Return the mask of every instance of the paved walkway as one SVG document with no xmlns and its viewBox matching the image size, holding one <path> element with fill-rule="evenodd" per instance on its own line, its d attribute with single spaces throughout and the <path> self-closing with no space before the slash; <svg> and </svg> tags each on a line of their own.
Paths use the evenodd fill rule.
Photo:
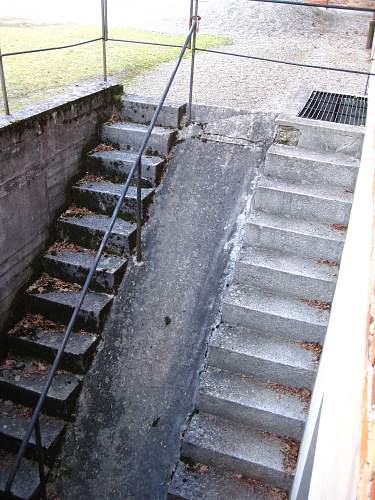
<svg viewBox="0 0 375 500">
<path fill-rule="evenodd" d="M 356 69 L 367 71 L 369 67 L 365 47 L 369 15 L 343 12 L 314 8 L 257 3 L 249 0 L 237 0 L 219 1 L 214 9 L 211 0 L 202 4 L 202 32 L 216 32 L 230 36 L 235 43 L 219 49 L 228 51 L 305 63 Z M 268 111 L 281 111 L 291 96 L 301 87 L 310 87 L 314 89 L 364 94 L 367 77 L 327 71 L 315 70 L 246 60 L 232 57 L 201 53 L 197 56 L 194 91 L 195 102 Z M 127 87 L 128 92 L 157 96 L 161 94 L 174 63 L 165 63 L 139 77 Z M 179 100 L 187 100 L 190 64 L 187 59 L 182 65 L 170 96 Z M 168 29 L 169 25 L 166 21 L 163 28 Z"/>
</svg>

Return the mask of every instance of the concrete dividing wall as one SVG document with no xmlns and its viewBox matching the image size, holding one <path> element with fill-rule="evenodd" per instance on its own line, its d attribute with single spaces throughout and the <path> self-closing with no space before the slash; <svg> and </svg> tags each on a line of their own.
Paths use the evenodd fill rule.
<svg viewBox="0 0 375 500">
<path fill-rule="evenodd" d="M 370 482 L 373 477 L 373 469 L 368 467 L 371 450 L 368 444 L 371 415 L 371 406 L 374 401 L 372 388 L 374 367 L 373 323 L 373 301 L 375 257 L 374 246 L 375 222 L 374 207 L 375 129 L 375 79 L 370 80 L 366 133 L 349 226 L 322 356 L 310 406 L 309 415 L 301 447 L 291 500 L 349 500 L 370 498 Z"/>
<path fill-rule="evenodd" d="M 66 200 L 65 193 L 73 178 L 81 169 L 83 153 L 96 142 L 100 123 L 110 117 L 115 102 L 122 91 L 122 87 L 118 85 L 108 85 L 88 84 L 75 87 L 74 91 L 32 108 L 16 113 L 9 118 L 0 117 L 0 331 L 4 326 L 17 291 L 31 278 L 33 260 L 43 251 L 48 241 L 51 226 Z"/>
</svg>

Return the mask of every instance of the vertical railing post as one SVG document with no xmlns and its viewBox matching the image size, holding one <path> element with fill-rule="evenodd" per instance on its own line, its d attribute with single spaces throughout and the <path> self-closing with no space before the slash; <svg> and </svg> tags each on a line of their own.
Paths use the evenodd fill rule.
<svg viewBox="0 0 375 500">
<path fill-rule="evenodd" d="M 143 212 L 142 203 L 141 185 L 142 181 L 142 160 L 140 159 L 137 164 L 137 225 L 136 248 L 136 258 L 137 262 L 141 262 L 142 258 L 142 245 L 141 241 L 142 221 Z"/>
<path fill-rule="evenodd" d="M 193 16 L 194 8 L 194 0 L 190 0 L 190 5 L 189 22 L 189 31 L 192 25 Z M 190 38 L 188 45 L 188 49 L 191 49 L 191 40 Z"/>
<path fill-rule="evenodd" d="M 194 0 L 194 15 L 190 18 L 195 20 L 196 26 L 192 36 L 191 50 L 192 50 L 191 56 L 191 60 L 190 83 L 189 90 L 188 113 L 188 120 L 187 118 L 188 123 L 192 123 L 192 105 L 193 93 L 194 75 L 195 63 L 196 41 L 196 36 L 198 24 L 198 4 L 199 0 Z"/>
<path fill-rule="evenodd" d="M 107 9 L 107 0 L 101 0 L 101 4 L 102 26 L 102 42 L 103 64 L 103 72 L 104 82 L 107 82 L 107 57 L 106 44 L 108 37 L 108 32 Z"/>
<path fill-rule="evenodd" d="M 2 58 L 1 47 L 0 49 L 0 77 L 2 92 L 3 100 L 4 104 L 5 114 L 8 115 L 10 114 L 6 84 L 4 71 L 3 62 L 3 56 Z"/>
<path fill-rule="evenodd" d="M 34 429 L 35 431 L 35 438 L 37 454 L 38 463 L 39 469 L 39 473 L 41 488 L 41 496 L 42 500 L 47 500 L 46 483 L 45 473 L 44 466 L 44 454 L 43 450 L 39 418 L 37 418 Z"/>
</svg>

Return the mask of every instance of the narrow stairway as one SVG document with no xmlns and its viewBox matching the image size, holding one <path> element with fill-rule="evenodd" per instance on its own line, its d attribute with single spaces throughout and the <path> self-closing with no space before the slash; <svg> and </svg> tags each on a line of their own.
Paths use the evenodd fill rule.
<svg viewBox="0 0 375 500">
<path fill-rule="evenodd" d="M 324 145 L 315 143 L 312 148 L 286 144 L 285 140 L 273 144 L 268 151 L 263 174 L 254 193 L 250 212 L 244 229 L 242 247 L 236 260 L 233 274 L 224 293 L 221 324 L 212 332 L 205 368 L 202 374 L 194 411 L 182 441 L 181 456 L 169 490 L 169 498 L 190 499 L 286 499 L 292 485 L 299 447 L 306 421 L 309 402 L 327 326 L 339 268 L 359 165 L 358 155 L 339 154 L 340 136 L 331 131 L 322 135 Z M 307 119 L 304 123 L 304 137 L 314 125 Z M 290 122 L 287 127 L 299 127 L 298 123 Z M 350 130 L 345 137 L 351 141 Z"/>
<path fill-rule="evenodd" d="M 7 354 L 0 364 L 0 498 L 4 493 L 7 476 L 23 437 L 36 402 L 42 391 L 49 368 L 58 348 L 67 323 L 75 306 L 80 289 L 94 260 L 95 252 L 109 223 L 110 217 L 123 189 L 125 182 L 157 105 L 155 100 L 128 95 L 123 100 L 119 113 L 119 121 L 104 124 L 101 133 L 102 143 L 85 160 L 86 173 L 71 189 L 72 205 L 58 218 L 56 230 L 57 239 L 41 259 L 39 276 L 28 288 L 22 299 L 20 318 L 7 333 Z M 43 448 L 47 462 L 52 467 L 79 394 L 84 375 L 88 370 L 100 339 L 100 334 L 119 285 L 125 273 L 136 240 L 136 189 L 133 185 L 129 190 L 105 252 L 100 261 L 89 292 L 83 304 L 75 329 L 64 354 L 61 365 L 48 394 L 40 421 Z M 142 157 L 142 203 L 144 222 L 156 187 L 160 182 L 185 111 L 186 106 L 165 103 L 149 142 L 146 156 Z M 24 499 L 38 498 L 40 487 L 34 436 L 33 436 L 12 488 L 12 498 Z"/>
</svg>

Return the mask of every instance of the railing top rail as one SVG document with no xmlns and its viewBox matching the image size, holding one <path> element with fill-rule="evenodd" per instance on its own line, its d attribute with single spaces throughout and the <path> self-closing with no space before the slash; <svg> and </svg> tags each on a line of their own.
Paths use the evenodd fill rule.
<svg viewBox="0 0 375 500">
<path fill-rule="evenodd" d="M 360 7 L 347 5 L 335 4 L 328 4 L 330 3 L 321 4 L 317 2 L 308 2 L 293 0 L 247 0 L 251 2 L 270 3 L 279 4 L 300 6 L 305 7 L 315 7 L 327 9 L 331 9 L 348 11 L 369 12 L 375 13 L 375 8 L 365 7 Z"/>
</svg>

